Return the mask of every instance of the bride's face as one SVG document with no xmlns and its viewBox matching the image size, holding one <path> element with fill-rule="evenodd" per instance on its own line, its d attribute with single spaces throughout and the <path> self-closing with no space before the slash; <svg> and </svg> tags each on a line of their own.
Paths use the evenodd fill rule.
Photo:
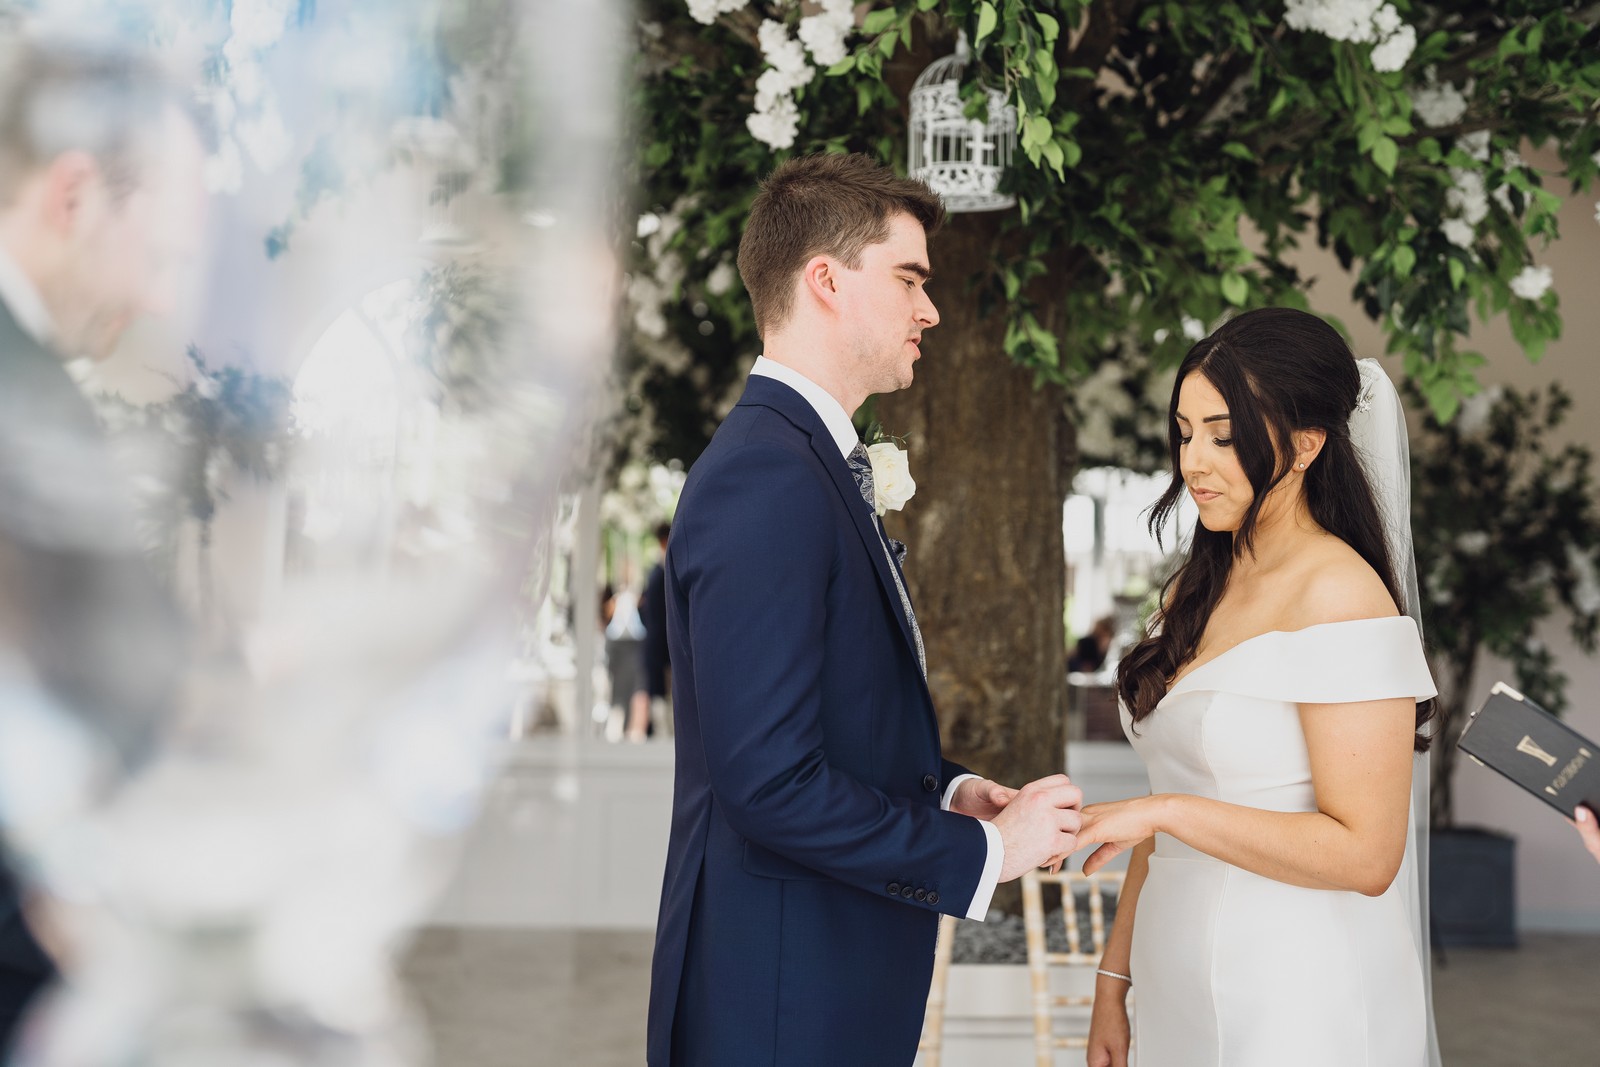
<svg viewBox="0 0 1600 1067">
<path fill-rule="evenodd" d="M 1208 379 L 1198 372 L 1187 374 L 1181 385 L 1176 418 L 1180 441 L 1179 454 L 1180 472 L 1198 509 L 1199 521 L 1213 532 L 1236 531 L 1254 500 L 1254 489 L 1244 471 L 1233 446 L 1230 416 L 1225 400 Z"/>
</svg>

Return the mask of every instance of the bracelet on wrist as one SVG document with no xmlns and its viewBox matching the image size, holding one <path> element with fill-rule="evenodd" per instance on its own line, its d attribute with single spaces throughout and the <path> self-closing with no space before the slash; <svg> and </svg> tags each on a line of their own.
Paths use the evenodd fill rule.
<svg viewBox="0 0 1600 1067">
<path fill-rule="evenodd" d="M 1131 976 L 1100 968 L 1096 968 L 1096 974 L 1119 980 L 1126 982 L 1131 986 L 1133 982 Z"/>
</svg>

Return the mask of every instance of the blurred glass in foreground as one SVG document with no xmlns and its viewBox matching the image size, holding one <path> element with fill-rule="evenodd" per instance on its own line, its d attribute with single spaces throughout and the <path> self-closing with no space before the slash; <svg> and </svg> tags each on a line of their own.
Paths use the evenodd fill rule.
<svg viewBox="0 0 1600 1067">
<path fill-rule="evenodd" d="M 616 259 L 619 5 L 562 0 L 84 3 L 0 15 L 0 408 L 0 807 L 20 911 L 0 915 L 0 1003 L 8 973 L 4 933 L 14 926 L 40 942 L 35 974 L 62 967 L 18 1041 L 13 1062 L 36 1064 L 419 1064 L 429 1055 L 393 979 L 393 953 L 450 877 L 460 832 L 472 821 L 517 699 L 507 671 L 543 600 L 559 486 L 581 454 L 612 352 Z M 58 93 L 29 67 L 64 54 Z"/>
</svg>

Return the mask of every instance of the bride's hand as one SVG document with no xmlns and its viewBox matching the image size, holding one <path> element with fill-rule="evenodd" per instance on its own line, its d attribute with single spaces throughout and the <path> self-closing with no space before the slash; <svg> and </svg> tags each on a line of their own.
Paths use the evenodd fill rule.
<svg viewBox="0 0 1600 1067">
<path fill-rule="evenodd" d="M 1084 860 L 1083 873 L 1093 874 L 1116 856 L 1156 833 L 1159 827 L 1160 796 L 1146 796 L 1115 802 L 1087 805 L 1082 810 L 1082 827 L 1077 836 L 1078 847 L 1100 845 Z"/>
<path fill-rule="evenodd" d="M 1092 1010 L 1086 1053 L 1086 1067 L 1127 1067 L 1131 1033 L 1125 999 L 1125 986 L 1121 995 L 1101 989 L 1098 983 Z M 1116 981 L 1101 978 L 1099 984 Z"/>
</svg>

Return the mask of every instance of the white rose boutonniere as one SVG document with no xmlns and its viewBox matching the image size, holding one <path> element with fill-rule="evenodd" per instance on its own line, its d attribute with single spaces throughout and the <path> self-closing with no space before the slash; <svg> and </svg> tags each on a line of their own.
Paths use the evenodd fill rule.
<svg viewBox="0 0 1600 1067">
<path fill-rule="evenodd" d="M 872 470 L 876 512 L 881 517 L 889 510 L 901 510 L 916 491 L 916 485 L 910 474 L 906 451 L 892 442 L 885 441 L 869 445 L 866 449 Z"/>
</svg>

